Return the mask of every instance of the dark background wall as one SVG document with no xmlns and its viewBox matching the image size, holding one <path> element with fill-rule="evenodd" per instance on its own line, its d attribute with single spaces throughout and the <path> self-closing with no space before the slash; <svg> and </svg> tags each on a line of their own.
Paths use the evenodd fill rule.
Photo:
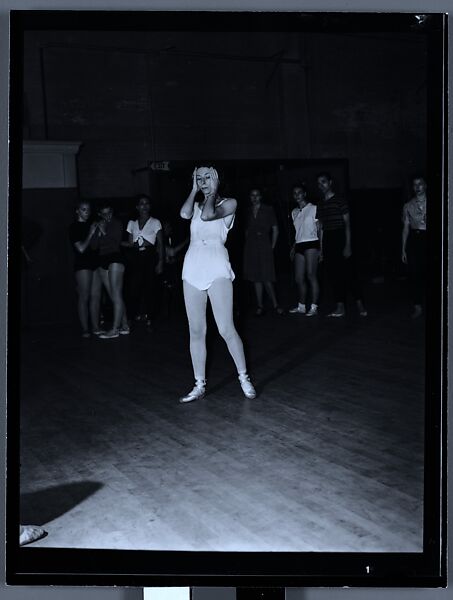
<svg viewBox="0 0 453 600">
<path fill-rule="evenodd" d="M 216 33 L 158 32 L 86 32 L 27 32 L 25 42 L 25 137 L 32 139 L 75 140 L 84 142 L 79 157 L 80 193 L 88 197 L 133 195 L 144 182 L 131 173 L 151 161 L 171 160 L 289 158 L 348 158 L 352 188 L 399 188 L 412 170 L 426 166 L 426 50 L 424 37 L 397 33 L 353 34 L 257 32 Z"/>
<path fill-rule="evenodd" d="M 127 221 L 135 193 L 148 192 L 156 198 L 159 218 L 177 214 L 181 200 L 189 186 L 191 167 L 178 183 L 173 176 L 147 169 L 151 162 L 170 161 L 170 165 L 233 162 L 241 165 L 243 182 L 247 180 L 247 169 L 257 171 L 250 161 L 274 160 L 276 180 L 279 160 L 319 161 L 344 160 L 347 166 L 346 184 L 356 223 L 356 243 L 362 245 L 363 268 L 372 276 L 388 267 L 391 273 L 399 268 L 400 209 L 408 194 L 404 184 L 412 172 L 425 169 L 427 141 L 427 53 L 425 36 L 397 33 L 308 33 L 256 31 L 238 32 L 156 32 L 76 31 L 26 31 L 24 42 L 24 139 L 82 142 L 77 161 L 79 190 L 49 192 L 47 201 L 42 191 L 27 190 L 23 197 L 23 214 L 45 222 L 43 236 L 31 255 L 33 259 L 27 283 L 36 302 L 27 306 L 30 324 L 75 320 L 73 282 L 69 282 L 71 253 L 63 237 L 73 213 L 74 198 L 112 198 Z M 279 242 L 279 255 L 287 257 L 290 180 L 264 190 L 277 209 L 283 232 Z M 246 204 L 247 192 L 229 181 L 228 193 Z M 51 246 L 58 238 L 62 246 L 58 265 Z M 308 177 L 312 196 L 316 194 L 313 172 Z M 68 310 L 56 310 L 57 298 Z M 268 185 L 258 178 L 253 185 Z M 284 260 L 279 269 L 289 270 Z M 381 250 L 383 239 L 391 241 Z"/>
</svg>

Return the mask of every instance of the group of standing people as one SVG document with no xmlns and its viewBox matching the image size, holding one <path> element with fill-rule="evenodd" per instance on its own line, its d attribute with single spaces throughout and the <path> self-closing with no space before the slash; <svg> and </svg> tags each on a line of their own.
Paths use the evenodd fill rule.
<svg viewBox="0 0 453 600">
<path fill-rule="evenodd" d="M 317 186 L 320 193 L 320 200 L 315 204 L 308 199 L 306 183 L 302 182 L 293 185 L 292 196 L 296 206 L 291 212 L 294 240 L 289 254 L 294 266 L 294 278 L 297 288 L 298 304 L 288 312 L 312 317 L 317 315 L 320 292 L 318 266 L 322 261 L 324 273 L 324 281 L 331 289 L 335 306 L 327 316 L 334 318 L 344 317 L 346 313 L 346 302 L 349 294 L 354 298 L 358 314 L 365 318 L 368 313 L 363 300 L 363 292 L 353 256 L 350 213 L 346 199 L 335 191 L 332 175 L 326 171 L 317 175 Z M 262 203 L 262 191 L 258 188 L 252 188 L 249 195 L 251 205 L 247 219 L 244 255 L 244 279 L 253 282 L 257 303 L 256 316 L 264 315 L 263 290 L 265 290 L 275 311 L 279 314 L 284 313 L 278 304 L 274 285 L 275 281 L 274 251 L 279 233 L 276 217 L 272 207 Z M 402 254 L 402 263 L 407 264 L 413 304 L 412 319 L 422 316 L 426 281 L 427 252 L 426 247 L 426 181 L 422 176 L 417 175 L 411 179 L 413 196 L 403 207 Z"/>
<path fill-rule="evenodd" d="M 150 200 L 145 194 L 137 197 L 137 219 L 129 221 L 126 230 L 128 239 L 124 239 L 123 225 L 119 219 L 114 216 L 111 204 L 100 205 L 94 221 L 90 203 L 84 200 L 79 202 L 76 208 L 76 219 L 70 227 L 69 235 L 75 254 L 74 267 L 78 298 L 78 313 L 83 332 L 83 337 L 97 336 L 101 339 L 110 339 L 130 334 L 129 320 L 145 320 L 148 328 L 152 328 L 152 322 L 155 315 L 158 295 L 156 277 L 163 273 L 165 261 L 173 261 L 175 253 L 183 248 L 165 248 L 164 233 L 160 221 L 152 217 Z M 111 329 L 105 330 L 101 329 L 101 301 L 103 288 L 111 301 L 113 309 Z M 125 275 L 127 275 L 127 302 L 125 302 L 125 291 L 124 287 Z"/>
<path fill-rule="evenodd" d="M 297 306 L 289 310 L 290 314 L 301 314 L 312 317 L 317 315 L 320 292 L 318 276 L 318 265 L 322 259 L 324 266 L 325 280 L 331 283 L 335 307 L 327 316 L 339 318 L 345 316 L 346 299 L 349 291 L 355 299 L 360 316 L 367 316 L 358 279 L 353 266 L 351 240 L 351 229 L 348 205 L 344 198 L 335 192 L 331 175 L 326 172 L 318 174 L 317 183 L 321 196 L 320 203 L 314 204 L 308 199 L 306 186 L 304 182 L 293 184 L 292 196 L 296 206 L 291 213 L 294 241 L 290 251 L 290 257 L 294 264 L 294 277 L 297 288 L 298 300 Z M 256 294 L 257 304 L 256 314 L 260 316 L 264 313 L 263 302 L 263 289 L 266 290 L 273 307 L 278 314 L 284 313 L 278 304 L 274 288 L 275 272 L 273 253 L 278 237 L 277 221 L 272 207 L 263 205 L 261 191 L 255 188 L 250 191 L 251 208 L 247 219 L 244 258 L 244 278 L 253 282 Z"/>
<path fill-rule="evenodd" d="M 125 263 L 121 249 L 122 244 L 134 252 L 131 264 L 131 317 L 139 315 L 140 291 L 143 291 L 148 319 L 153 314 L 154 276 L 162 272 L 166 258 L 170 260 L 186 246 L 185 241 L 176 248 L 166 248 L 161 223 L 151 216 L 149 198 L 141 195 L 137 204 L 138 219 L 127 224 L 128 240 L 124 242 L 121 222 L 114 217 L 111 206 L 100 206 L 97 221 L 91 223 L 91 208 L 88 202 L 80 202 L 76 210 L 77 221 L 71 226 L 70 235 L 76 254 L 75 269 L 79 298 L 79 316 L 85 335 L 90 335 L 89 322 L 91 318 L 92 333 L 106 340 L 130 333 L 123 295 L 123 282 Z M 179 399 L 182 404 L 203 398 L 206 392 L 206 311 L 209 298 L 218 330 L 225 342 L 235 364 L 240 385 L 246 398 L 256 398 L 256 392 L 248 374 L 242 341 L 234 325 L 232 283 L 235 277 L 225 243 L 235 220 L 237 200 L 219 195 L 219 174 L 214 167 L 194 168 L 192 176 L 192 188 L 180 211 L 180 217 L 190 221 L 190 240 L 182 269 L 183 293 L 190 334 L 190 352 L 195 382 L 193 389 Z M 319 262 L 323 261 L 325 280 L 331 284 L 335 306 L 327 316 L 337 318 L 345 317 L 347 294 L 352 293 L 360 317 L 368 316 L 353 265 L 350 215 L 347 201 L 335 191 L 332 176 L 325 171 L 316 177 L 321 199 L 316 205 L 308 200 L 305 183 L 293 185 L 292 196 L 296 206 L 291 213 L 295 240 L 290 251 L 298 294 L 298 305 L 288 312 L 312 317 L 317 315 L 320 289 L 317 273 Z M 250 191 L 250 208 L 246 224 L 243 278 L 253 282 L 257 304 L 256 315 L 264 314 L 263 297 L 265 290 L 277 315 L 284 312 L 278 304 L 274 283 L 276 278 L 273 254 L 278 238 L 278 226 L 273 208 L 262 203 L 262 193 L 258 187 Z M 414 198 L 403 206 L 402 261 L 408 264 L 414 296 L 414 317 L 422 313 L 423 280 L 426 261 L 425 233 L 426 229 L 426 182 L 422 177 L 413 179 Z M 110 331 L 99 330 L 99 305 L 102 285 L 113 303 L 113 322 Z"/>
</svg>

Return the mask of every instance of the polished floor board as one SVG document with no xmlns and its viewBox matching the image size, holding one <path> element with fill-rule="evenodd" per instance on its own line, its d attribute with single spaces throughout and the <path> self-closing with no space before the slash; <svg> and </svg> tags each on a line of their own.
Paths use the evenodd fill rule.
<svg viewBox="0 0 453 600">
<path fill-rule="evenodd" d="M 411 322 L 404 306 L 383 305 L 363 320 L 353 314 L 344 320 L 268 315 L 261 320 L 245 314 L 238 322 L 259 397 L 252 401 L 242 397 L 231 358 L 211 327 L 209 336 L 208 393 L 204 400 L 187 405 L 179 405 L 176 399 L 192 385 L 186 320 L 182 314 L 162 321 L 152 335 L 139 328 L 116 340 L 80 339 L 74 330 L 26 331 L 22 338 L 21 391 L 21 466 L 22 520 L 43 524 L 50 534 L 35 546 L 52 547 L 272 551 L 420 551 L 422 540 L 424 424 L 424 322 Z"/>
</svg>

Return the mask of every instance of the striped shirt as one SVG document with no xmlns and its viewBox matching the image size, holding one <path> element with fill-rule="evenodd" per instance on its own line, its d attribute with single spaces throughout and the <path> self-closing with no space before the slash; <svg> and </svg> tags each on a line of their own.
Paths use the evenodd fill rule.
<svg viewBox="0 0 453 600">
<path fill-rule="evenodd" d="M 343 217 L 345 214 L 349 213 L 349 208 L 345 197 L 335 195 L 327 200 L 321 199 L 318 205 L 318 216 L 321 222 L 324 231 L 331 231 L 341 229 L 343 229 L 345 225 Z"/>
</svg>

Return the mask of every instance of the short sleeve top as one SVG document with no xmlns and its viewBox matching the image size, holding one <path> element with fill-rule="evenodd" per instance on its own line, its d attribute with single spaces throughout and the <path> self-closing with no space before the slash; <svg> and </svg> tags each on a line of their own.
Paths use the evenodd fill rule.
<svg viewBox="0 0 453 600">
<path fill-rule="evenodd" d="M 93 248 L 97 248 L 100 256 L 103 256 L 120 252 L 123 232 L 123 226 L 120 220 L 114 217 L 106 224 L 106 234 L 99 236 L 96 232 L 94 235 L 91 243 Z"/>
<path fill-rule="evenodd" d="M 403 223 L 409 223 L 410 228 L 414 230 L 426 230 L 426 200 L 419 201 L 415 198 L 404 204 L 402 216 Z"/>
<path fill-rule="evenodd" d="M 323 199 L 318 203 L 318 217 L 321 222 L 324 231 L 331 231 L 341 229 L 343 229 L 345 225 L 343 216 L 349 213 L 349 207 L 346 199 L 342 196 L 336 194 L 327 200 Z"/>
<path fill-rule="evenodd" d="M 307 203 L 302 209 L 296 208 L 292 212 L 292 218 L 295 229 L 295 242 L 298 243 L 313 241 L 318 240 L 318 232 L 317 225 L 318 221 L 317 216 L 317 206 L 311 203 Z"/>
<path fill-rule="evenodd" d="M 249 238 L 264 236 L 267 236 L 272 228 L 277 226 L 277 219 L 273 207 L 269 205 L 261 204 L 257 212 L 256 217 L 253 214 L 253 209 L 250 209 L 247 222 L 247 234 Z"/>
<path fill-rule="evenodd" d="M 69 233 L 69 238 L 74 254 L 75 263 L 74 264 L 75 268 L 81 268 L 91 263 L 97 255 L 97 254 L 89 244 L 83 253 L 78 251 L 74 245 L 78 242 L 82 242 L 86 240 L 89 234 L 91 223 L 89 222 L 85 222 L 75 221 L 70 225 L 68 233 Z"/>
<path fill-rule="evenodd" d="M 127 228 L 127 232 L 133 236 L 133 243 L 138 242 L 139 245 L 142 245 L 144 239 L 150 243 L 150 244 L 155 245 L 156 243 L 157 233 L 162 229 L 161 222 L 157 219 L 150 217 L 146 222 L 142 229 L 140 229 L 138 220 L 132 221 L 131 219 L 128 223 Z"/>
<path fill-rule="evenodd" d="M 73 248 L 75 252 L 78 252 L 74 246 L 77 242 L 81 241 L 85 241 L 88 236 L 91 227 L 91 223 L 87 222 L 75 221 L 70 225 L 69 230 L 69 238 Z M 86 249 L 89 250 L 89 247 Z"/>
</svg>

